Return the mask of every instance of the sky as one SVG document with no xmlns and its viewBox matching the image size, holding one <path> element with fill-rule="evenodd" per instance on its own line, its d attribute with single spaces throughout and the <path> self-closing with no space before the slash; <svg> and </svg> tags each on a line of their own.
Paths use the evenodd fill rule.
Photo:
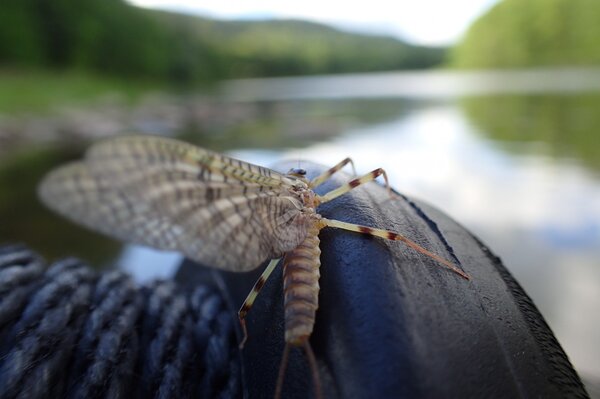
<svg viewBox="0 0 600 399">
<path fill-rule="evenodd" d="M 199 0 L 128 0 L 133 4 L 144 7 L 168 9 L 223 19 L 247 19 L 284 18 L 301 19 L 324 23 L 348 30 L 365 33 L 390 35 L 416 44 L 427 45 L 450 45 L 458 41 L 472 22 L 500 0 L 454 0 L 450 1 L 440 0 L 372 0 L 365 2 L 350 2 L 346 0 L 305 0 L 301 1 L 259 0 L 252 1 L 234 0 L 211 2 Z"/>
</svg>

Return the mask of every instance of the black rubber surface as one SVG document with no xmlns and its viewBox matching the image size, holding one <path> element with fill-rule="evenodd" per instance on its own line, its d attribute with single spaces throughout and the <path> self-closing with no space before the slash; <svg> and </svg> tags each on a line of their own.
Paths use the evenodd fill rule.
<svg viewBox="0 0 600 399">
<path fill-rule="evenodd" d="M 340 230 L 324 229 L 321 234 L 322 256 L 320 306 L 311 342 L 317 356 L 325 397 L 333 398 L 546 398 L 587 397 L 584 387 L 559 344 L 533 303 L 490 250 L 460 225 L 427 204 L 401 196 L 391 201 L 382 186 L 369 184 L 322 206 L 319 212 L 326 217 L 397 231 L 443 257 L 457 261 L 472 277 L 471 281 L 465 280 L 398 242 L 390 242 Z M 283 307 L 281 268 L 277 268 L 263 289 L 248 317 L 249 340 L 243 352 L 244 389 L 249 398 L 272 398 L 284 344 Z M 304 398 L 313 396 L 306 358 L 300 349 L 293 349 L 284 386 L 284 398 Z M 263 267 L 247 274 L 215 273 L 224 283 L 233 307 L 239 308 Z M 340 174 L 316 191 L 323 193 L 349 179 L 348 175 Z M 324 168 L 302 164 L 312 176 Z M 277 165 L 284 172 L 298 163 Z"/>
</svg>

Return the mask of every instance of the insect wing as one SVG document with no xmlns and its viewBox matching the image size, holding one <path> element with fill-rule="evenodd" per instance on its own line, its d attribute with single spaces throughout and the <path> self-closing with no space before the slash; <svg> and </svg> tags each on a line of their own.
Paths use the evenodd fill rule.
<svg viewBox="0 0 600 399">
<path fill-rule="evenodd" d="M 241 161 L 173 139 L 151 136 L 131 136 L 106 140 L 91 147 L 86 154 L 86 161 L 98 176 L 106 175 L 112 179 L 110 184 L 129 188 L 136 187 L 137 182 L 154 183 L 158 186 L 165 180 L 169 182 L 189 180 L 195 183 L 199 181 L 210 187 L 207 183 L 216 183 L 218 187 L 245 187 L 249 189 L 280 188 L 293 185 L 295 181 L 273 170 Z M 205 191 L 196 184 L 195 190 Z"/>
<path fill-rule="evenodd" d="M 296 181 L 269 169 L 246 163 L 175 140 L 153 137 L 125 137 L 105 141 L 93 146 L 86 155 L 84 166 L 78 166 L 76 171 L 55 172 L 42 186 L 42 197 L 50 206 L 68 217 L 114 237 L 163 249 L 174 249 L 199 262 L 227 270 L 238 271 L 251 270 L 266 258 L 278 256 L 298 245 L 306 235 L 307 221 L 299 210 L 301 206 L 296 198 L 289 196 L 289 189 Z M 62 205 L 63 196 L 74 195 L 83 206 L 76 211 Z M 81 186 L 82 178 L 86 179 L 86 186 Z M 87 189 L 91 189 L 90 193 L 82 193 Z M 106 215 L 118 211 L 115 215 Z"/>
<path fill-rule="evenodd" d="M 172 250 L 177 249 L 178 236 L 168 220 L 152 213 L 144 204 L 134 204 L 123 194 L 109 190 L 102 181 L 93 177 L 85 164 L 81 162 L 73 162 L 51 172 L 43 181 L 38 190 L 40 198 L 51 209 L 73 221 L 84 225 L 89 228 L 122 240 L 129 240 L 143 243 L 161 249 Z"/>
</svg>

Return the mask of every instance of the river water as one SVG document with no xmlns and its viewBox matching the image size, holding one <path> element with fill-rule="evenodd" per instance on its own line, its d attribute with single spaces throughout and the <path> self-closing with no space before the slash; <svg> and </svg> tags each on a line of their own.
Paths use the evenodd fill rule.
<svg viewBox="0 0 600 399">
<path fill-rule="evenodd" d="M 281 159 L 310 160 L 331 166 L 347 156 L 351 156 L 360 175 L 380 166 L 386 169 L 392 186 L 403 193 L 422 199 L 438 207 L 479 236 L 503 261 L 532 298 L 550 325 L 580 374 L 593 385 L 600 381 L 600 219 L 600 71 L 587 69 L 561 69 L 471 73 L 429 72 L 232 81 L 221 86 L 218 101 L 228 110 L 232 103 L 237 111 L 224 115 L 230 125 L 181 132 L 188 138 L 251 162 L 267 166 Z M 157 275 L 168 275 L 173 271 L 163 267 L 164 262 L 178 263 L 177 255 L 156 255 L 153 251 L 131 246 L 123 248 L 110 241 L 98 246 L 97 236 L 91 235 L 77 248 L 83 248 L 78 255 L 93 259 L 98 252 L 110 251 L 141 280 Z M 11 173 L 0 170 L 0 185 L 22 180 L 16 169 Z M 14 220 L 23 230 L 22 236 L 35 243 L 35 220 L 26 227 Z M 0 242 L 13 239 L 18 227 L 0 230 Z M 0 217 L 11 220 L 10 207 L 0 201 Z M 55 240 L 62 243 L 81 238 L 81 232 L 76 230 L 68 237 Z M 251 118 L 240 116 L 240 109 L 253 109 Z M 144 264 L 144 271 L 131 269 L 131 264 Z M 31 194 L 33 189 L 25 188 L 22 192 Z M 52 218 L 44 214 L 35 219 Z"/>
</svg>

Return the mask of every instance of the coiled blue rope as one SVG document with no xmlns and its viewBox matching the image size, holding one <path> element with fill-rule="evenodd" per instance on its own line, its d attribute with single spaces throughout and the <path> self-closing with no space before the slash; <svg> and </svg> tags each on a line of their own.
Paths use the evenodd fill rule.
<svg viewBox="0 0 600 399">
<path fill-rule="evenodd" d="M 241 396 L 241 368 L 232 316 L 220 295 L 210 287 L 201 285 L 188 292 L 172 282 L 157 282 L 145 287 L 139 287 L 125 274 L 119 271 L 96 273 L 78 259 L 67 259 L 55 262 L 48 267 L 38 255 L 23 246 L 0 246 L 0 398 L 42 398 L 55 397 L 78 398 L 173 398 L 177 397 L 232 398 Z"/>
</svg>

